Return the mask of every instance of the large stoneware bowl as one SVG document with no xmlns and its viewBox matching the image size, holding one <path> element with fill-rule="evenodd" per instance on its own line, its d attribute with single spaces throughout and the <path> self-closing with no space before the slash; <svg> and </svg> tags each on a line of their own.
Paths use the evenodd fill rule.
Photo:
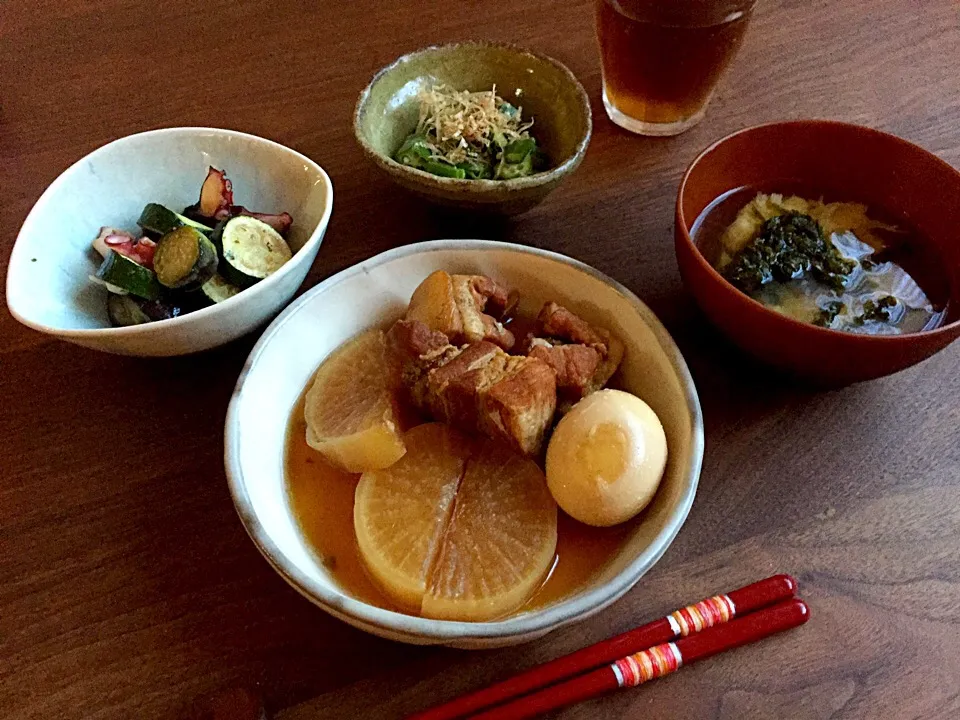
<svg viewBox="0 0 960 720">
<path fill-rule="evenodd" d="M 661 557 L 682 526 L 693 501 L 701 465 L 703 430 L 698 398 L 690 373 L 674 342 L 651 311 L 627 289 L 584 264 L 561 255 L 511 244 L 472 240 L 451 240 L 420 243 L 392 250 L 331 277 L 299 298 L 268 327 L 246 362 L 230 405 L 225 427 L 225 459 L 230 488 L 240 517 L 253 542 L 276 571 L 305 597 L 334 616 L 368 632 L 403 642 L 477 648 L 507 645 L 530 640 L 599 612 L 630 590 Z M 454 622 L 415 617 L 371 605 L 347 593 L 307 544 L 292 511 L 284 471 L 285 438 L 291 414 L 318 365 L 342 343 L 366 329 L 386 326 L 402 314 L 416 285 L 438 268 L 457 273 L 487 274 L 521 291 L 521 314 L 534 314 L 550 298 L 576 310 L 589 321 L 605 326 L 625 341 L 627 353 L 616 382 L 647 401 L 663 421 L 670 455 L 665 475 L 652 504 L 632 530 L 620 551 L 611 559 L 599 560 L 591 581 L 565 597 L 544 606 L 492 622 Z"/>
</svg>

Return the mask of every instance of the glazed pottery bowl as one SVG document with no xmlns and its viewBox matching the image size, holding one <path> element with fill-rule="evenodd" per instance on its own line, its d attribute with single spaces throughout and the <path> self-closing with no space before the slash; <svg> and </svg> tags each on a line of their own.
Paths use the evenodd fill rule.
<svg viewBox="0 0 960 720">
<path fill-rule="evenodd" d="M 354 133 L 365 155 L 395 183 L 430 201 L 467 210 L 499 214 L 521 213 L 538 203 L 581 163 L 592 130 L 590 103 L 581 84 L 567 68 L 551 58 L 508 45 L 472 42 L 428 48 L 405 55 L 378 72 L 360 95 L 354 118 Z M 486 91 L 495 86 L 503 98 L 522 107 L 523 117 L 535 119 L 531 132 L 548 157 L 548 169 L 530 176 L 507 180 L 476 180 L 445 178 L 398 163 L 392 158 L 406 137 L 416 128 L 419 115 L 418 91 L 440 83 L 457 90 Z"/>
<path fill-rule="evenodd" d="M 229 407 L 225 430 L 225 462 L 234 503 L 250 537 L 277 572 L 305 597 L 333 615 L 361 629 L 389 639 L 418 644 L 444 644 L 467 648 L 503 646 L 530 640 L 594 614 L 627 592 L 660 558 L 683 524 L 694 498 L 702 459 L 703 433 L 698 397 L 686 364 L 667 332 L 650 310 L 625 288 L 582 263 L 550 252 L 509 244 L 475 240 L 430 241 L 394 249 L 335 275 L 310 290 L 284 311 L 264 333 L 245 364 Z M 492 622 L 460 622 L 425 619 L 375 607 L 347 593 L 305 542 L 291 508 L 284 473 L 285 436 L 291 414 L 318 365 L 343 342 L 369 328 L 387 326 L 403 314 L 413 289 L 438 268 L 457 273 L 486 274 L 521 292 L 520 313 L 533 316 L 548 298 L 575 309 L 589 321 L 606 326 L 626 342 L 626 355 L 619 374 L 619 385 L 643 398 L 658 414 L 666 430 L 669 458 L 663 481 L 654 500 L 617 555 L 597 567 L 593 579 L 574 594 L 537 609 Z"/>
<path fill-rule="evenodd" d="M 7 304 L 14 317 L 29 327 L 79 345 L 117 354 L 147 356 L 173 356 L 204 350 L 228 342 L 262 325 L 288 303 L 306 276 L 318 251 L 332 212 L 332 184 L 323 169 L 307 157 L 269 140 L 239 132 L 207 128 L 168 128 L 127 136 L 97 149 L 63 172 L 45 191 L 24 221 L 11 256 L 7 280 Z M 289 212 L 295 219 L 288 238 L 294 257 L 274 274 L 224 302 L 174 318 L 128 327 L 111 327 L 106 310 L 107 289 L 88 280 L 101 261 L 90 245 L 102 225 L 135 231 L 137 220 L 146 202 L 157 202 L 177 210 L 195 202 L 209 165 L 225 170 L 232 182 L 236 199 L 247 207 L 264 212 Z"/>
<path fill-rule="evenodd" d="M 767 363 L 818 383 L 838 385 L 881 377 L 914 365 L 948 346 L 960 333 L 960 172 L 927 151 L 896 136 L 855 125 L 828 121 L 793 121 L 748 128 L 721 139 L 701 153 L 688 168 L 678 190 L 675 226 L 675 248 L 683 281 L 709 319 L 740 347 Z M 934 330 L 901 335 L 873 336 L 852 334 L 800 322 L 765 307 L 728 283 L 708 262 L 691 236 L 695 221 L 713 200 L 731 190 L 747 187 L 770 192 L 785 185 L 817 188 L 838 200 L 861 202 L 884 213 L 905 218 L 929 244 L 923 254 L 941 265 L 949 297 L 943 323 Z"/>
</svg>

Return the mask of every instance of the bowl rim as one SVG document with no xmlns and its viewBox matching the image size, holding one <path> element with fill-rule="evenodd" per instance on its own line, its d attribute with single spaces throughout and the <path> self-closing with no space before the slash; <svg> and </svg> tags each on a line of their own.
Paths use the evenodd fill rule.
<svg viewBox="0 0 960 720">
<path fill-rule="evenodd" d="M 675 210 L 675 224 L 688 248 L 697 262 L 715 282 L 719 283 L 728 293 L 732 292 L 772 321 L 778 321 L 797 332 L 812 332 L 823 338 L 844 339 L 860 343 L 882 344 L 907 343 L 918 336 L 930 337 L 942 335 L 953 335 L 960 327 L 960 318 L 932 329 L 896 335 L 860 335 L 806 323 L 776 312 L 738 289 L 723 277 L 705 258 L 693 238 L 682 208 L 684 197 L 690 177 L 700 162 L 721 145 L 741 135 L 773 127 L 839 128 L 851 132 L 861 133 L 909 147 L 913 151 L 920 151 L 960 179 L 960 171 L 933 153 L 919 145 L 893 134 L 862 125 L 835 120 L 813 119 L 800 119 L 761 123 L 739 129 L 720 138 L 698 153 L 685 170 L 678 188 Z"/>
<path fill-rule="evenodd" d="M 21 324 L 43 333 L 65 338 L 89 338 L 102 336 L 125 337 L 142 336 L 163 328 L 181 326 L 190 322 L 196 322 L 235 306 L 241 296 L 248 299 L 254 294 L 267 292 L 305 258 L 310 255 L 319 244 L 331 217 L 333 205 L 333 184 L 325 170 L 316 162 L 299 152 L 272 140 L 248 133 L 229 129 L 197 126 L 177 126 L 149 130 L 120 137 L 96 148 L 70 165 L 46 188 L 30 209 L 19 230 L 9 259 L 6 286 L 7 307 L 12 316 Z M 23 316 L 11 302 L 10 290 L 14 275 L 9 269 L 15 267 L 20 253 L 26 252 L 20 241 L 29 226 L 39 214 L 41 203 L 86 162 L 99 153 L 119 144 L 150 136 L 179 135 L 198 135 L 203 134 L 215 135 L 242 139 L 271 147 L 296 158 L 317 174 L 325 189 L 325 206 L 323 214 L 307 239 L 291 259 L 273 274 L 225 301 L 175 317 L 132 326 L 70 329 L 40 323 Z"/>
<path fill-rule="evenodd" d="M 228 484 L 237 512 L 248 535 L 271 566 L 301 595 L 336 617 L 347 617 L 362 625 L 437 643 L 467 640 L 492 640 L 542 634 L 592 615 L 623 596 L 656 564 L 673 541 L 687 518 L 696 494 L 703 460 L 704 436 L 703 416 L 693 378 L 679 349 L 656 315 L 626 287 L 585 263 L 551 251 L 504 242 L 466 239 L 447 239 L 420 242 L 388 250 L 333 275 L 312 288 L 284 310 L 265 331 L 252 350 L 240 374 L 226 414 L 224 438 L 224 458 Z M 312 581 L 286 561 L 286 557 L 261 526 L 246 489 L 247 484 L 239 460 L 239 411 L 245 383 L 266 347 L 285 324 L 316 296 L 355 276 L 368 272 L 369 268 L 411 255 L 448 250 L 496 250 L 537 256 L 570 266 L 608 285 L 628 301 L 655 335 L 682 385 L 691 424 L 690 464 L 682 478 L 686 485 L 664 529 L 612 580 L 603 586 L 579 593 L 532 614 L 485 622 L 435 620 L 378 608 L 344 594 L 338 594 Z"/>
<path fill-rule="evenodd" d="M 592 110 L 586 90 L 571 70 L 563 63 L 545 54 L 507 42 L 480 40 L 470 40 L 459 42 L 429 45 L 404 54 L 378 70 L 360 93 L 353 114 L 353 134 L 364 153 L 389 170 L 406 173 L 445 188 L 474 188 L 479 190 L 510 189 L 539 186 L 574 169 L 581 161 L 592 136 Z M 373 87 L 390 72 L 418 56 L 443 51 L 450 51 L 462 48 L 494 48 L 529 57 L 557 68 L 576 90 L 581 115 L 585 122 L 585 130 L 573 152 L 559 164 L 528 176 L 504 180 L 482 179 L 462 179 L 442 177 L 401 163 L 373 148 L 361 130 L 361 122 L 366 110 L 366 105 Z"/>
</svg>

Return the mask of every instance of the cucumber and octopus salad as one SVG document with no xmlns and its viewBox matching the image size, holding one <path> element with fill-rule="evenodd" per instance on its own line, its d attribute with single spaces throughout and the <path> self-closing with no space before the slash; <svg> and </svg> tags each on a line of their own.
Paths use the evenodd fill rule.
<svg viewBox="0 0 960 720">
<path fill-rule="evenodd" d="M 397 162 L 440 176 L 458 179 L 482 179 L 505 180 L 528 176 L 545 168 L 545 158 L 530 130 L 534 122 L 521 120 L 522 108 L 508 102 L 496 94 L 496 89 L 478 92 L 458 91 L 443 85 L 437 85 L 421 91 L 419 95 L 419 119 L 417 127 L 404 141 L 395 154 Z"/>
<path fill-rule="evenodd" d="M 233 203 L 232 185 L 225 172 L 210 167 L 201 188 L 199 201 L 179 213 L 157 203 L 146 204 L 138 221 L 142 236 L 109 227 L 102 227 L 92 246 L 104 260 L 91 280 L 108 288 L 107 311 L 113 326 L 128 326 L 172 318 L 212 304 L 220 303 L 275 272 L 293 256 L 286 239 L 294 219 L 288 213 L 272 214 L 253 212 Z"/>
</svg>

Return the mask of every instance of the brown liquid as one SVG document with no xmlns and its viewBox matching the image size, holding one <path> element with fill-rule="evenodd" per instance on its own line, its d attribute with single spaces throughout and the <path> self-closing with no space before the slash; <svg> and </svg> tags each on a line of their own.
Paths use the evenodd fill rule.
<svg viewBox="0 0 960 720">
<path fill-rule="evenodd" d="M 301 532 L 320 563 L 324 565 L 346 594 L 378 607 L 400 611 L 377 587 L 367 574 L 356 542 L 353 521 L 354 492 L 360 476 L 346 473 L 330 467 L 321 455 L 308 446 L 305 439 L 306 425 L 303 416 L 303 396 L 293 412 L 288 428 L 285 463 L 289 499 Z M 635 525 L 631 522 L 609 528 L 595 528 L 584 525 L 559 512 L 557 556 L 550 574 L 536 594 L 518 612 L 545 606 L 584 588 L 601 568 L 617 554 Z"/>
<path fill-rule="evenodd" d="M 720 8 L 721 2 L 678 0 L 597 0 L 597 28 L 602 59 L 604 87 L 609 101 L 621 112 L 637 120 L 650 123 L 675 123 L 694 116 L 707 102 L 719 78 L 740 47 L 750 15 L 750 2 L 728 3 L 729 8 Z M 746 10 L 738 10 L 737 5 L 746 6 Z"/>
</svg>

